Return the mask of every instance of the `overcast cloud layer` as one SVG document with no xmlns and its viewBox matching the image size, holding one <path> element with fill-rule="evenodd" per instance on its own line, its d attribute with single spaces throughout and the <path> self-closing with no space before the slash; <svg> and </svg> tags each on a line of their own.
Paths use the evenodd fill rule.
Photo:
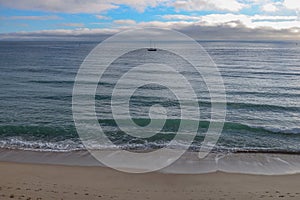
<svg viewBox="0 0 300 200">
<path fill-rule="evenodd" d="M 129 28 L 145 27 L 149 27 L 169 28 L 181 31 L 199 40 L 300 40 L 300 3 L 296 0 L 88 0 L 0 0 L 0 39 L 4 40 L 27 39 L 85 39 L 96 40 Z"/>
</svg>

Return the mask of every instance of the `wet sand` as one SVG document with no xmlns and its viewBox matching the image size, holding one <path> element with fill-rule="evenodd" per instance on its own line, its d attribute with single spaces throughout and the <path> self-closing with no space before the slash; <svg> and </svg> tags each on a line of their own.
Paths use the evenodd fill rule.
<svg viewBox="0 0 300 200">
<path fill-rule="evenodd" d="M 0 162 L 0 199 L 70 199 L 87 200 L 100 199 L 116 199 L 130 200 L 134 199 L 181 200 L 205 200 L 250 199 L 300 199 L 300 175 L 267 176 L 232 174 L 218 172 L 209 174 L 189 175 L 161 174 L 157 173 L 137 174 L 128 174 L 101 167 L 80 167 L 51 165 L 23 164 Z"/>
</svg>

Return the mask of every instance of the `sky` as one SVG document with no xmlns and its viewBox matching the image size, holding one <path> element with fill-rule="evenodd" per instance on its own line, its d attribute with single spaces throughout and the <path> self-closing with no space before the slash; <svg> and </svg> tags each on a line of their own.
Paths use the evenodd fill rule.
<svg viewBox="0 0 300 200">
<path fill-rule="evenodd" d="M 125 30 L 135 28 L 147 27 L 168 28 L 180 31 L 198 40 L 300 40 L 300 5 L 299 0 L 0 0 L 0 40 L 17 40 L 56 39 L 83 39 L 99 38 Z"/>
</svg>

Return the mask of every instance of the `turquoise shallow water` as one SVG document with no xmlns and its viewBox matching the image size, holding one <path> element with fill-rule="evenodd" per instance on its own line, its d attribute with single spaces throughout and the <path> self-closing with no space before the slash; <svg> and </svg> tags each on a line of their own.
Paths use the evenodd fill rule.
<svg viewBox="0 0 300 200">
<path fill-rule="evenodd" d="M 227 97 L 227 114 L 224 129 L 220 138 L 214 149 L 215 152 L 273 152 L 300 153 L 300 103 L 299 99 L 300 95 L 300 47 L 296 46 L 294 42 L 209 42 L 199 42 L 208 52 L 219 68 L 225 84 Z M 0 141 L 0 147 L 5 148 L 45 151 L 72 151 L 84 149 L 75 128 L 72 115 L 72 91 L 75 77 L 81 63 L 88 54 L 98 43 L 92 42 L 0 42 Z M 148 139 L 140 139 L 124 134 L 117 126 L 111 115 L 110 100 L 110 95 L 116 81 L 124 72 L 132 67 L 132 63 L 137 64 L 147 62 L 163 62 L 181 67 L 182 72 L 192 83 L 199 98 L 198 103 L 202 114 L 198 116 L 192 111 L 196 109 L 189 102 L 185 102 L 191 114 L 185 121 L 195 121 L 199 122 L 198 134 L 190 148 L 191 151 L 197 151 L 200 147 L 209 124 L 210 114 L 210 100 L 208 91 L 203 82 L 195 81 L 198 75 L 188 68 L 188 64 L 169 53 L 161 50 L 150 54 L 144 49 L 126 54 L 114 62 L 99 84 L 96 97 L 96 110 L 100 125 L 114 143 L 125 149 L 155 149 L 163 147 L 175 136 L 180 120 L 180 106 L 174 95 L 166 88 L 155 85 L 149 85 L 136 91 L 130 102 L 130 111 L 135 123 L 141 126 L 149 124 L 148 108 L 155 104 L 161 104 L 166 108 L 169 119 L 160 133 Z M 91 147 L 97 149 L 107 149 L 111 146 L 94 144 L 91 140 Z M 173 148 L 180 148 L 186 144 L 183 139 Z M 194 50 L 185 50 L 192 54 Z M 187 128 L 185 134 L 191 134 Z M 172 76 L 166 73 L 166 77 Z"/>
</svg>

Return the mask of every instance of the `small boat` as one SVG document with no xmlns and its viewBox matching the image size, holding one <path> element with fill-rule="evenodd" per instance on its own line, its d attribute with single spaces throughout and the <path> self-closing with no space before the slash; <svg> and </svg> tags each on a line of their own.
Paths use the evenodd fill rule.
<svg viewBox="0 0 300 200">
<path fill-rule="evenodd" d="M 155 44 L 153 48 L 152 46 L 152 41 L 150 41 L 150 48 L 146 49 L 149 51 L 157 51 L 157 49 L 155 48 Z"/>
<path fill-rule="evenodd" d="M 146 50 L 151 51 L 157 51 L 157 49 L 155 48 L 149 48 Z"/>
</svg>

